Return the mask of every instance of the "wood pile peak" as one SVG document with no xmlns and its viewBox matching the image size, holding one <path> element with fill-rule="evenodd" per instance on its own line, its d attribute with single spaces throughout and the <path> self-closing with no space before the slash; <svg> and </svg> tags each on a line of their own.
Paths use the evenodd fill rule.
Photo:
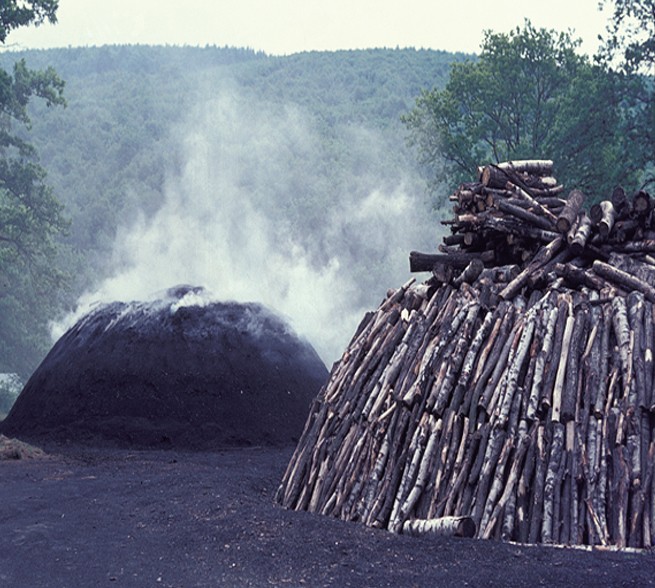
<svg viewBox="0 0 655 588">
<path fill-rule="evenodd" d="M 302 436 L 278 490 L 277 499 L 284 507 L 315 512 L 407 534 L 442 533 L 529 543 L 649 548 L 655 543 L 655 406 L 653 352 L 655 344 L 655 208 L 650 195 L 642 191 L 629 198 L 620 187 L 607 199 L 584 210 L 585 196 L 580 190 L 566 191 L 554 178 L 552 160 L 528 160 L 483 166 L 476 181 L 461 185 L 451 197 L 455 215 L 438 254 L 410 253 L 410 270 L 432 274 L 423 284 L 412 280 L 388 294 L 377 310 L 367 313 L 314 403 Z"/>
</svg>

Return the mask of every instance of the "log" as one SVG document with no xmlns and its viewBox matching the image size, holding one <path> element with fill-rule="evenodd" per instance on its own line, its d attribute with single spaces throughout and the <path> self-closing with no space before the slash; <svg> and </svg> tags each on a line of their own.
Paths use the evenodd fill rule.
<svg viewBox="0 0 655 588">
<path fill-rule="evenodd" d="M 627 300 L 629 327 L 633 335 L 634 343 L 630 359 L 632 363 L 632 372 L 634 375 L 634 392 L 636 405 L 642 410 L 648 410 L 646 399 L 647 394 L 646 389 L 646 366 L 645 355 L 644 326 L 645 303 L 642 295 L 637 292 L 631 292 Z"/>
<path fill-rule="evenodd" d="M 510 179 L 508 173 L 509 169 L 505 170 L 496 165 L 487 165 L 482 168 L 480 175 L 480 180 L 483 185 L 488 188 L 504 188 L 506 184 Z"/>
<path fill-rule="evenodd" d="M 630 243 L 614 244 L 612 247 L 613 250 L 627 253 L 640 253 L 655 252 L 655 239 L 644 239 L 628 242 Z"/>
<path fill-rule="evenodd" d="M 533 272 L 542 267 L 552 259 L 560 250 L 564 245 L 565 242 L 563 237 L 559 237 L 548 244 L 542 247 L 536 255 L 531 263 L 527 265 L 525 269 L 500 292 L 500 297 L 505 300 L 513 298 L 522 288 L 526 283 Z"/>
<path fill-rule="evenodd" d="M 655 309 L 652 305 L 645 303 L 643 331 L 644 333 L 643 348 L 644 362 L 644 404 L 643 409 L 652 412 L 653 404 L 654 365 L 653 358 L 654 349 L 653 348 L 654 331 L 653 324 L 653 313 Z"/>
<path fill-rule="evenodd" d="M 479 253 L 472 253 L 464 252 L 453 254 L 429 254 L 412 251 L 410 254 L 410 272 L 430 272 L 436 264 L 440 263 L 458 269 L 464 269 L 474 259 L 479 259 L 485 263 L 491 263 L 495 256 L 493 251 L 486 251 Z"/>
<path fill-rule="evenodd" d="M 650 196 L 646 191 L 640 190 L 633 196 L 632 208 L 635 214 L 644 216 L 650 213 L 652 209 L 652 201 Z"/>
<path fill-rule="evenodd" d="M 536 543 L 542 535 L 543 521 L 544 490 L 548 464 L 546 444 L 545 425 L 539 424 L 537 430 L 536 463 L 534 486 L 531 503 L 531 513 L 529 526 L 528 543 Z"/>
<path fill-rule="evenodd" d="M 569 245 L 573 255 L 578 256 L 582 254 L 591 235 L 592 227 L 592 221 L 585 215 L 582 217 L 572 238 Z"/>
<path fill-rule="evenodd" d="M 592 269 L 598 275 L 610 281 L 627 290 L 637 290 L 643 293 L 650 302 L 655 302 L 655 288 L 649 284 L 624 271 L 619 269 L 599 260 L 595 260 L 592 265 Z"/>
<path fill-rule="evenodd" d="M 485 220 L 485 226 L 508 235 L 508 242 L 513 242 L 512 236 L 548 243 L 557 237 L 557 234 L 551 230 L 546 230 L 534 225 L 538 223 L 530 223 L 534 226 L 526 226 L 525 224 L 505 218 L 489 217 Z M 544 226 L 550 224 L 546 222 Z"/>
<path fill-rule="evenodd" d="M 504 427 L 507 423 L 514 396 L 518 387 L 518 381 L 530 349 L 530 346 L 535 329 L 536 319 L 536 313 L 528 314 L 526 317 L 514 357 L 508 368 L 505 388 L 502 399 L 497 410 L 497 424 Z"/>
<path fill-rule="evenodd" d="M 553 391 L 558 370 L 565 327 L 569 312 L 570 300 L 570 294 L 567 293 L 558 295 L 556 300 L 557 310 L 557 320 L 554 327 L 552 349 L 547 363 L 545 369 L 545 375 L 540 397 L 539 402 L 540 411 L 545 421 L 548 417 L 548 413 L 551 409 L 553 402 Z"/>
<path fill-rule="evenodd" d="M 480 469 L 473 468 L 470 475 L 472 476 L 479 472 L 475 480 L 477 484 L 475 495 L 475 504 L 471 515 L 478 528 L 483 516 L 486 502 L 490 486 L 493 480 L 493 472 L 503 449 L 506 445 L 507 436 L 505 432 L 500 429 L 494 429 L 491 433 L 485 449 L 481 445 L 478 456 L 482 456 Z"/>
<path fill-rule="evenodd" d="M 612 503 L 614 507 L 612 510 L 612 531 L 614 543 L 620 548 L 627 547 L 627 542 L 628 520 L 627 521 L 628 503 L 629 473 L 627 463 L 626 454 L 627 450 L 625 446 L 618 446 L 613 449 L 612 454 L 613 471 L 612 494 L 613 498 Z"/>
<path fill-rule="evenodd" d="M 500 200 L 496 202 L 497 209 L 501 211 L 525 222 L 534 227 L 548 231 L 552 231 L 553 227 L 552 221 L 551 221 L 543 216 L 539 216 L 528 210 L 526 210 L 507 201 Z"/>
<path fill-rule="evenodd" d="M 571 341 L 567 356 L 565 383 L 562 393 L 561 416 L 563 422 L 573 421 L 577 416 L 582 381 L 580 377 L 580 369 L 581 355 L 586 338 L 588 312 L 586 308 L 578 308 L 574 318 L 575 322 L 571 336 Z"/>
<path fill-rule="evenodd" d="M 572 190 L 569 195 L 565 206 L 557 218 L 556 224 L 556 228 L 559 233 L 568 233 L 576 221 L 579 212 L 585 199 L 585 195 L 579 190 Z"/>
<path fill-rule="evenodd" d="M 435 480 L 431 486 L 431 498 L 424 501 L 426 508 L 420 513 L 422 517 L 426 512 L 428 518 L 438 518 L 446 514 L 444 510 L 450 485 L 450 477 L 460 445 L 460 440 L 464 434 L 464 420 L 458 417 L 455 410 L 450 409 L 447 414 L 435 465 L 431 472 L 431 480 Z"/>
<path fill-rule="evenodd" d="M 532 193 L 541 200 L 543 199 L 543 204 L 553 209 L 559 209 L 560 207 L 555 201 L 552 205 L 545 202 L 549 199 L 563 200 L 560 195 L 566 190 L 563 184 L 559 184 L 551 188 L 539 189 L 532 188 Z"/>
<path fill-rule="evenodd" d="M 506 436 L 499 455 L 489 470 L 493 472 L 491 483 L 488 494 L 479 494 L 476 499 L 481 499 L 481 504 L 483 507 L 479 510 L 482 514 L 479 526 L 479 533 L 480 538 L 489 538 L 491 531 L 486 535 L 490 519 L 497 500 L 501 494 L 503 486 L 503 480 L 505 476 L 505 471 L 513 445 L 513 440 L 510 436 Z"/>
<path fill-rule="evenodd" d="M 527 418 L 531 420 L 535 420 L 537 416 L 537 411 L 539 407 L 539 401 L 542 395 L 541 386 L 543 379 L 546 362 L 549 358 L 552 347 L 554 333 L 558 315 L 558 306 L 554 306 L 544 312 L 545 334 L 542 345 L 537 355 L 535 362 L 535 368 L 526 411 Z"/>
<path fill-rule="evenodd" d="M 609 236 L 614 226 L 616 219 L 616 211 L 611 201 L 604 200 L 591 208 L 590 213 L 593 222 L 597 225 L 600 236 L 605 239 Z"/>
<path fill-rule="evenodd" d="M 573 313 L 572 305 L 569 301 L 567 316 L 562 341 L 555 382 L 553 389 L 552 402 L 552 412 L 551 419 L 557 422 L 561 422 L 562 390 L 564 385 L 572 335 L 575 323 L 575 316 Z"/>
<path fill-rule="evenodd" d="M 612 233 L 613 240 L 617 242 L 622 243 L 630 239 L 639 227 L 639 220 L 631 218 L 626 218 L 615 222 Z"/>
<path fill-rule="evenodd" d="M 513 459 L 511 468 L 507 479 L 503 484 L 502 471 L 499 470 L 496 477 L 499 489 L 503 487 L 502 494 L 497 503 L 493 505 L 493 510 L 487 520 L 486 525 L 483 529 L 481 536 L 484 540 L 490 538 L 503 509 L 508 503 L 512 497 L 516 497 L 515 490 L 523 464 L 523 460 L 530 444 L 530 436 L 524 435 L 520 440 Z"/>
<path fill-rule="evenodd" d="M 602 217 L 603 213 L 602 206 L 602 202 L 610 202 L 608 201 L 602 201 L 592 205 L 589 210 L 589 216 L 591 220 L 594 225 L 598 225 Z"/>
<path fill-rule="evenodd" d="M 597 306 L 592 306 L 590 313 L 592 326 L 582 360 L 583 370 L 584 390 L 583 408 L 586 420 L 593 414 L 593 409 L 595 405 L 601 385 L 601 373 L 602 369 L 601 365 L 606 363 L 605 358 L 601 356 L 601 351 L 603 328 L 604 324 L 603 321 L 602 310 Z"/>
<path fill-rule="evenodd" d="M 460 414 L 465 415 L 468 413 L 472 395 L 473 387 L 469 384 L 473 374 L 474 366 L 481 348 L 483 344 L 488 337 L 494 324 L 495 318 L 494 313 L 488 312 L 478 329 L 466 353 L 459 375 L 457 386 L 454 393 L 454 397 L 453 406 L 458 408 Z"/>
<path fill-rule="evenodd" d="M 451 283 L 454 273 L 453 267 L 451 265 L 441 262 L 435 263 L 431 269 L 432 276 L 434 281 L 438 284 L 447 284 Z"/>
<path fill-rule="evenodd" d="M 561 185 L 553 188 L 544 190 L 532 189 L 533 194 L 535 194 L 537 200 L 541 205 L 546 207 L 554 213 L 561 210 L 564 206 L 567 200 L 554 195 L 563 192 L 565 188 Z"/>
<path fill-rule="evenodd" d="M 465 234 L 459 233 L 448 235 L 443 237 L 443 241 L 445 245 L 450 246 L 463 245 L 465 238 Z"/>
<path fill-rule="evenodd" d="M 537 438 L 539 426 L 536 422 L 532 429 L 530 443 L 525 457 L 524 466 L 519 481 L 516 498 L 516 515 L 517 537 L 518 541 L 524 543 L 528 542 L 529 527 L 530 523 L 529 517 L 531 496 L 534 488 L 533 483 L 533 476 L 536 465 Z"/>
<path fill-rule="evenodd" d="M 524 173 L 541 176 L 549 176 L 552 174 L 554 164 L 552 160 L 513 160 L 511 161 L 503 162 L 498 164 L 497 167 L 502 170 L 510 170 L 519 173 Z M 552 180 L 555 178 L 549 178 Z"/>
<path fill-rule="evenodd" d="M 553 265 L 553 270 L 557 275 L 562 277 L 572 288 L 577 289 L 583 286 L 590 288 L 597 291 L 601 291 L 606 286 L 606 282 L 596 274 L 587 270 L 583 270 L 569 263 L 564 264 L 558 263 Z"/>
<path fill-rule="evenodd" d="M 629 203 L 624 190 L 622 186 L 618 186 L 614 188 L 611 198 L 611 202 L 619 217 L 625 217 L 629 212 Z"/>
<path fill-rule="evenodd" d="M 479 258 L 473 258 L 465 268 L 452 282 L 454 286 L 458 286 L 464 283 L 474 283 L 480 275 L 484 269 L 484 262 Z"/>
<path fill-rule="evenodd" d="M 655 283 L 655 267 L 636 258 L 628 255 L 616 253 L 611 253 L 607 261 L 609 264 L 616 268 L 624 271 L 649 284 Z"/>
<path fill-rule="evenodd" d="M 471 462 L 473 454 L 476 448 L 475 441 L 476 435 L 472 440 L 469 430 L 468 421 L 468 417 L 463 417 L 461 422 L 462 426 L 462 433 L 452 470 L 452 481 L 447 487 L 448 493 L 443 510 L 445 514 L 453 514 L 455 515 L 462 514 L 457 510 L 456 505 L 461 494 L 462 485 L 466 478 Z"/>
<path fill-rule="evenodd" d="M 467 232 L 462 234 L 463 238 L 463 243 L 465 247 L 469 248 L 473 248 L 481 243 L 481 239 L 479 234 L 475 232 Z"/>
<path fill-rule="evenodd" d="M 411 490 L 400 507 L 399 511 L 395 518 L 398 520 L 389 527 L 392 531 L 396 530 L 398 525 L 402 526 L 402 531 L 404 531 L 404 523 L 417 502 L 420 498 L 427 483 L 428 477 L 431 473 L 431 466 L 434 458 L 437 452 L 437 443 L 440 437 L 440 428 L 436 424 L 430 425 L 432 429 L 419 466 L 417 475 Z"/>
<path fill-rule="evenodd" d="M 520 339 L 521 331 L 517 324 L 515 323 L 503 345 L 498 347 L 498 355 L 495 355 L 495 360 L 492 359 L 490 366 L 493 370 L 489 379 L 481 390 L 477 405 L 490 416 L 494 411 L 495 405 L 503 387 L 503 377 L 506 373 L 506 368 L 509 358 L 516 350 Z"/>
<path fill-rule="evenodd" d="M 559 184 L 557 179 L 551 175 L 545 176 L 540 175 L 537 177 L 528 178 L 526 181 L 529 185 L 531 189 L 551 189 L 557 187 Z"/>
<path fill-rule="evenodd" d="M 455 383 L 466 354 L 466 350 L 470 343 L 470 335 L 480 308 L 480 304 L 474 303 L 469 306 L 464 324 L 464 328 L 459 332 L 458 340 L 446 361 L 444 361 L 445 370 L 441 370 L 433 385 L 425 407 L 430 410 L 436 415 L 440 416 L 451 399 Z"/>
<path fill-rule="evenodd" d="M 534 212 L 537 212 L 553 223 L 556 223 L 557 218 L 550 210 L 535 199 L 525 190 L 515 183 L 508 181 L 505 186 L 508 191 L 528 202 Z"/>
<path fill-rule="evenodd" d="M 488 279 L 496 284 L 501 283 L 506 283 L 511 281 L 518 276 L 521 270 L 518 265 L 512 264 L 513 265 L 498 266 L 484 269 L 479 276 L 482 279 Z"/>
<path fill-rule="evenodd" d="M 449 516 L 433 519 L 412 519 L 405 522 L 402 528 L 402 533 L 412 536 L 427 536 L 425 535 L 452 537 L 462 537 L 471 538 L 475 536 L 476 532 L 476 525 L 471 517 L 463 516 Z"/>
<path fill-rule="evenodd" d="M 554 423 L 553 437 L 544 486 L 544 497 L 543 518 L 541 538 L 544 543 L 553 543 L 554 537 L 559 536 L 559 531 L 557 527 L 559 523 L 557 510 L 554 504 L 559 501 L 559 492 L 561 481 L 561 477 L 563 472 L 561 467 L 562 463 L 564 440 L 564 426 L 559 422 Z"/>
<path fill-rule="evenodd" d="M 476 414 L 474 413 L 481 401 L 484 405 L 483 394 L 489 382 L 490 377 L 494 379 L 494 373 L 502 355 L 510 351 L 505 350 L 507 337 L 513 325 L 514 313 L 513 306 L 509 303 L 501 303 L 494 314 L 498 316 L 486 343 L 480 354 L 480 359 L 471 383 L 473 387 L 472 399 L 470 403 L 472 413 L 468 415 L 473 426 L 476 421 Z"/>
</svg>

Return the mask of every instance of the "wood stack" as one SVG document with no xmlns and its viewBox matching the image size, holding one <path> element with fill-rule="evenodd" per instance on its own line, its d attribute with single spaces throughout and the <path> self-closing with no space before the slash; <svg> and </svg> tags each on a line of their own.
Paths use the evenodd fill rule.
<svg viewBox="0 0 655 588">
<path fill-rule="evenodd" d="M 653 352 L 655 344 L 655 238 L 652 200 L 642 191 L 629 200 L 619 188 L 610 199 L 583 211 L 584 194 L 575 190 L 562 199 L 563 190 L 552 177 L 552 161 L 529 161 L 483 167 L 478 182 L 462 185 L 454 195 L 456 216 L 439 254 L 410 254 L 411 270 L 432 272 L 431 278 L 418 286 L 412 280 L 389 295 L 376 311 L 367 314 L 315 403 L 276 497 L 283 506 L 339 517 L 398 532 L 443 532 L 524 542 L 651 547 L 655 539 L 655 406 Z"/>
</svg>

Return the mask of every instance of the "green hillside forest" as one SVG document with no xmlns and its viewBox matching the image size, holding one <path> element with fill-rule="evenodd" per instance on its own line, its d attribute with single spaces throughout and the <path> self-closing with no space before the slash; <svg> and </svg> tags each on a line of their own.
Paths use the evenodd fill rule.
<svg viewBox="0 0 655 588">
<path fill-rule="evenodd" d="M 6 70 L 21 58 L 34 70 L 52 66 L 65 82 L 66 107 L 49 108 L 36 100 L 30 106 L 31 128 L 25 138 L 36 148 L 50 184 L 70 224 L 61 242 L 58 264 L 63 279 L 50 289 L 26 296 L 17 277 L 4 276 L 0 301 L 0 371 L 27 378 L 52 344 L 52 338 L 75 318 L 70 313 L 95 301 L 147 296 L 177 283 L 193 281 L 223 298 L 258 299 L 280 310 L 302 334 L 310 338 L 326 361 L 335 360 L 365 310 L 377 304 L 387 290 L 407 280 L 407 255 L 411 247 L 434 247 L 438 239 L 436 215 L 400 118 L 411 109 L 422 89 L 443 88 L 452 64 L 466 56 L 428 50 L 398 49 L 303 53 L 279 58 L 245 49 L 206 47 L 107 46 L 21 52 L 4 51 L 0 57 Z"/>
</svg>

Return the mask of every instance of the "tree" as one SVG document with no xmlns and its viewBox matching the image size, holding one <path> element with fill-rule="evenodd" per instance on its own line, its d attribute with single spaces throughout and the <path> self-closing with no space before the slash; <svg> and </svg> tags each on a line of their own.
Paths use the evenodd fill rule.
<svg viewBox="0 0 655 588">
<path fill-rule="evenodd" d="M 46 171 L 39 165 L 36 151 L 24 138 L 31 125 L 27 106 L 33 97 L 42 98 L 48 106 L 64 105 L 63 83 L 52 68 L 41 71 L 30 70 L 23 59 L 14 64 L 13 71 L 0 70 L 0 340 L 2 344 L 0 356 L 0 372 L 16 372 L 24 376 L 29 374 L 44 350 L 44 343 L 47 339 L 47 320 L 56 300 L 57 291 L 64 276 L 55 266 L 56 238 L 67 226 L 61 206 L 46 183 Z M 47 20 L 54 22 L 58 2 L 51 0 L 35 0 L 23 2 L 3 2 L 0 8 L 0 40 L 3 44 L 11 30 L 29 24 L 39 24 Z"/>
<path fill-rule="evenodd" d="M 624 69 L 630 72 L 643 72 L 648 73 L 655 62 L 655 0 L 611 0 L 601 2 L 601 8 L 611 7 L 612 13 L 610 23 L 607 28 L 608 37 L 604 38 L 600 56 L 605 60 L 610 62 L 620 58 Z"/>
<path fill-rule="evenodd" d="M 56 21 L 56 14 L 59 0 L 24 0 L 20 2 L 13 0 L 4 0 L 0 5 L 0 42 L 4 44 L 9 33 L 14 29 L 32 24 L 37 26 L 45 22 L 46 20 L 54 24 Z"/>
<path fill-rule="evenodd" d="M 452 66 L 450 79 L 444 90 L 423 91 L 412 111 L 403 118 L 410 134 L 410 141 L 417 146 L 420 160 L 432 168 L 436 176 L 445 173 L 455 180 L 470 179 L 480 164 L 520 158 L 551 158 L 555 160 L 558 178 L 595 193 L 607 188 L 608 174 L 616 181 L 616 160 L 627 146 L 620 132 L 619 81 L 601 66 L 593 67 L 588 60 L 575 52 L 579 43 L 568 34 L 534 28 L 527 20 L 525 25 L 507 34 L 486 33 L 479 58 Z"/>
<path fill-rule="evenodd" d="M 641 150 L 643 166 L 640 183 L 642 188 L 655 182 L 655 161 L 653 157 L 655 150 L 655 89 L 652 78 L 655 74 L 655 0 L 609 0 L 601 3 L 601 8 L 611 8 L 612 14 L 603 43 L 597 57 L 598 62 L 617 70 L 618 74 L 623 76 L 631 90 L 630 108 L 627 112 L 627 120 L 634 145 Z"/>
</svg>

